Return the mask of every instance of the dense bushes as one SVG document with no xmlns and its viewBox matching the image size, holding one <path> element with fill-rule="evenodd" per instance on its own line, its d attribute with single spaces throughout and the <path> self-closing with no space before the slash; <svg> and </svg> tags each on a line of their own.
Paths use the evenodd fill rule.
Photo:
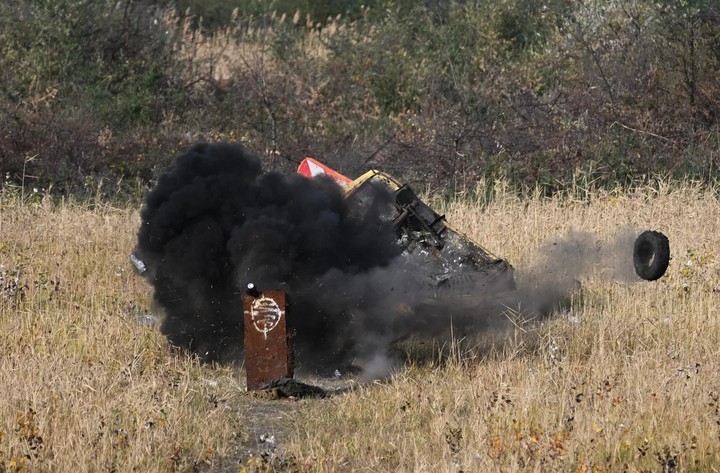
<svg viewBox="0 0 720 473">
<path fill-rule="evenodd" d="M 227 2 L 180 0 L 176 3 L 146 0 L 27 0 L 0 3 L 0 158 L 6 185 L 23 181 L 73 192 L 94 191 L 102 178 L 105 186 L 136 186 L 148 182 L 169 165 L 175 152 L 195 140 L 241 140 L 263 156 L 268 166 L 289 171 L 310 154 L 353 176 L 372 166 L 436 186 L 471 182 L 479 176 L 503 175 L 522 185 L 540 184 L 551 190 L 569 181 L 579 168 L 599 183 L 619 183 L 653 173 L 679 173 L 706 178 L 716 175 L 720 105 L 720 7 L 707 0 L 584 0 L 496 0 L 492 2 L 407 1 L 329 2 L 242 0 Z M 199 11 L 207 16 L 201 22 L 192 12 Z"/>
</svg>

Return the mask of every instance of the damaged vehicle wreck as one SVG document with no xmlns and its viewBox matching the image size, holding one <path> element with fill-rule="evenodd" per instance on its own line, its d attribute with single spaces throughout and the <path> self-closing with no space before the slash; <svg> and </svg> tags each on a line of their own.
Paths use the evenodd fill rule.
<svg viewBox="0 0 720 473">
<path fill-rule="evenodd" d="M 436 297 L 451 289 L 458 296 L 480 298 L 484 295 L 501 293 L 515 290 L 514 268 L 505 260 L 496 256 L 447 222 L 444 215 L 440 215 L 419 199 L 409 185 L 400 183 L 388 174 L 373 169 L 353 181 L 311 158 L 306 158 L 297 169 L 299 173 L 309 178 L 322 174 L 328 175 L 344 188 L 347 199 L 363 199 L 375 185 L 383 186 L 392 196 L 395 212 L 385 217 L 393 222 L 397 237 L 397 244 L 403 248 L 403 255 L 422 272 L 425 281 Z M 633 261 L 636 273 L 641 279 L 652 281 L 660 278 L 666 272 L 670 257 L 669 242 L 666 236 L 656 231 L 645 231 L 635 240 Z"/>
<path fill-rule="evenodd" d="M 387 174 L 377 171 L 370 171 L 348 185 L 346 189 L 347 199 L 363 199 L 365 193 L 374 185 L 384 185 L 392 195 L 395 212 L 387 217 L 392 221 L 396 234 L 397 244 L 403 248 L 403 255 L 414 266 L 420 269 L 427 285 L 437 294 L 451 288 L 466 293 L 476 293 L 480 291 L 497 293 L 515 289 L 514 268 L 505 260 L 497 257 L 448 223 L 443 215 L 439 215 L 419 198 L 408 185 L 399 183 Z"/>
</svg>

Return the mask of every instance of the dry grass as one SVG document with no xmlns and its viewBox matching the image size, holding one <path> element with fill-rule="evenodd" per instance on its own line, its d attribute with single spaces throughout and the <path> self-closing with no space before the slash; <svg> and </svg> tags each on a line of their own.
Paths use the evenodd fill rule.
<svg viewBox="0 0 720 473">
<path fill-rule="evenodd" d="M 659 229 L 669 236 L 674 257 L 666 278 L 658 282 L 627 285 L 588 278 L 573 310 L 579 324 L 559 317 L 528 333 L 511 334 L 510 341 L 479 360 L 474 353 L 456 349 L 449 361 L 414 365 L 386 382 L 371 384 L 345 395 L 292 404 L 289 435 L 280 455 L 295 454 L 301 467 L 321 471 L 433 471 L 594 470 L 712 471 L 720 468 L 720 368 L 718 364 L 718 274 L 712 251 L 720 247 L 720 208 L 713 189 L 685 183 L 614 193 L 595 191 L 576 199 L 571 196 L 518 200 L 499 186 L 493 202 L 453 203 L 443 206 L 449 220 L 519 267 L 529 263 L 535 250 L 545 239 L 584 229 L 607 239 L 623 227 Z M 99 205 L 92 209 L 66 204 L 56 207 L 5 202 L 0 217 L 0 258 L 6 286 L 16 270 L 23 269 L 24 298 L 4 292 L 0 298 L 0 472 L 22 466 L 35 471 L 113 470 L 164 471 L 234 456 L 250 436 L 247 411 L 254 402 L 243 395 L 243 371 L 201 366 L 190 358 L 172 355 L 156 329 L 136 326 L 125 309 L 133 302 L 149 306 L 151 289 L 131 271 L 126 258 L 133 246 L 138 212 Z"/>
<path fill-rule="evenodd" d="M 534 250 L 547 238 L 585 229 L 607 239 L 623 227 L 659 229 L 669 236 L 674 256 L 666 279 L 657 282 L 629 285 L 585 279 L 582 299 L 572 308 L 579 324 L 562 317 L 548 322 L 533 334 L 521 334 L 481 361 L 474 360 L 472 352 L 456 355 L 444 368 L 412 367 L 389 382 L 366 387 L 355 394 L 334 399 L 297 419 L 295 439 L 289 449 L 315 460 L 318 471 L 356 470 L 451 471 L 514 471 L 518 470 L 565 471 L 711 470 L 720 467 L 720 428 L 718 344 L 718 276 L 712 250 L 720 246 L 720 206 L 712 190 L 687 184 L 677 187 L 666 185 L 618 193 L 594 192 L 576 200 L 569 196 L 521 201 L 500 190 L 500 197 L 482 210 L 483 201 L 473 205 L 453 202 L 444 209 L 449 220 L 518 266 L 529 263 Z"/>
<path fill-rule="evenodd" d="M 187 66 L 184 81 L 189 82 L 191 77 L 202 77 L 224 83 L 243 74 L 258 74 L 261 70 L 263 75 L 276 72 L 277 67 L 271 49 L 272 42 L 278 40 L 277 32 L 270 26 L 252 25 L 238 26 L 235 22 L 236 14 L 233 15 L 233 25 L 216 31 L 211 34 L 204 34 L 200 31 L 191 28 L 191 16 L 181 21 L 174 11 L 164 17 L 163 25 L 173 32 L 180 49 L 180 57 Z M 329 52 L 323 39 L 345 30 L 347 26 L 339 23 L 340 16 L 322 28 L 320 24 L 313 24 L 308 17 L 301 20 L 298 12 L 294 18 L 288 18 L 284 15 L 278 18 L 273 15 L 270 19 L 271 24 L 281 30 L 291 24 L 296 26 L 304 24 L 306 30 L 298 52 L 308 59 L 328 59 Z"/>
<path fill-rule="evenodd" d="M 0 214 L 0 271 L 5 278 L 0 284 L 0 471 L 15 471 L 22 467 L 37 471 L 164 471 L 218 457 L 216 451 L 230 455 L 233 445 L 241 441 L 242 422 L 238 374 L 230 370 L 205 368 L 190 358 L 172 356 L 162 335 L 155 329 L 135 325 L 135 314 L 126 312 L 131 303 L 148 308 L 152 289 L 132 273 L 127 257 L 134 245 L 134 233 L 139 221 L 136 211 L 99 206 L 92 210 L 66 204 L 55 209 L 4 202 Z M 20 290 L 12 289 L 18 270 Z"/>
</svg>

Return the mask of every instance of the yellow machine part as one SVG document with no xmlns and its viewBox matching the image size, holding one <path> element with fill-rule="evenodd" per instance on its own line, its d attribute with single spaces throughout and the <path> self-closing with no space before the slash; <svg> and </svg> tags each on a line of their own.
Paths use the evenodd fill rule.
<svg viewBox="0 0 720 473">
<path fill-rule="evenodd" d="M 383 172 L 375 170 L 371 170 L 344 186 L 345 196 L 349 197 L 359 190 L 363 184 L 370 181 L 381 182 L 393 191 L 395 191 L 401 188 L 402 184 L 389 175 Z M 447 229 L 457 234 L 461 238 L 474 245 L 475 245 L 487 254 L 491 259 L 498 259 L 497 257 L 478 243 L 462 232 L 458 230 L 447 222 L 443 217 Z"/>
</svg>

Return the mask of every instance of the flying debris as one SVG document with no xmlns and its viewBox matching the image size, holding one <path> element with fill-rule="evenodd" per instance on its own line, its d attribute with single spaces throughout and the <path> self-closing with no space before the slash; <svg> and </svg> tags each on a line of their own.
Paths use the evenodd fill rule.
<svg viewBox="0 0 720 473">
<path fill-rule="evenodd" d="M 144 273 L 146 271 L 146 267 L 144 262 L 136 257 L 133 253 L 129 257 L 130 260 L 133 265 L 140 274 Z"/>
</svg>

